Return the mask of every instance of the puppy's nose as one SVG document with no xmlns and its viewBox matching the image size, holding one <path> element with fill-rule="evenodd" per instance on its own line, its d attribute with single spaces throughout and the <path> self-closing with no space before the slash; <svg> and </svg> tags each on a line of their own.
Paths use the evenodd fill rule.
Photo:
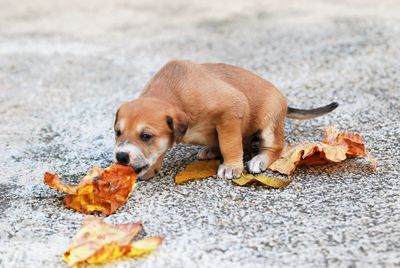
<svg viewBox="0 0 400 268">
<path fill-rule="evenodd" d="M 118 162 L 125 165 L 129 163 L 129 154 L 125 152 L 120 152 L 116 153 L 116 158 Z"/>
</svg>

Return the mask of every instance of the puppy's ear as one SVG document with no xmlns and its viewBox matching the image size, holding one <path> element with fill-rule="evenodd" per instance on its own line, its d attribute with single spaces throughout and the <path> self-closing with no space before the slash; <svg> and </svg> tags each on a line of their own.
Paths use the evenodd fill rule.
<svg viewBox="0 0 400 268">
<path fill-rule="evenodd" d="M 174 110 L 166 116 L 166 122 L 173 134 L 174 140 L 176 143 L 180 143 L 187 130 L 189 122 L 188 118 L 185 113 L 179 110 Z"/>
</svg>

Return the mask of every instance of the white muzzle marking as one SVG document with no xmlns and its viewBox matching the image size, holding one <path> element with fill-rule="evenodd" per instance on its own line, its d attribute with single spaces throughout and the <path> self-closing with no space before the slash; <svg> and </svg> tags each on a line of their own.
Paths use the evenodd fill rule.
<svg viewBox="0 0 400 268">
<path fill-rule="evenodd" d="M 116 158 L 116 154 L 120 152 L 123 152 L 128 153 L 129 157 L 129 165 L 136 169 L 141 168 L 146 166 L 148 167 L 142 170 L 141 170 L 139 174 L 136 175 L 140 176 L 147 172 L 147 171 L 151 165 L 150 161 L 146 158 L 140 149 L 136 146 L 127 142 L 123 143 L 115 146 L 114 153 L 114 160 L 117 161 Z"/>
</svg>

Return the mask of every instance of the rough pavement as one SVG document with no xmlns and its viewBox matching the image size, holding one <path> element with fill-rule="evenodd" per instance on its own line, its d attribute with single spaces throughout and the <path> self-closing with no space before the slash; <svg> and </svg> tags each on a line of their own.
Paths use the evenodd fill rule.
<svg viewBox="0 0 400 268">
<path fill-rule="evenodd" d="M 307 108 L 338 101 L 341 105 L 335 112 L 319 119 L 304 121 L 288 120 L 286 124 L 286 141 L 291 142 L 320 139 L 323 128 L 335 123 L 342 130 L 362 132 L 370 152 L 378 159 L 379 171 L 371 173 L 369 164 L 364 159 L 353 159 L 339 164 L 299 169 L 295 182 L 282 191 L 257 187 L 241 188 L 226 180 L 210 179 L 177 186 L 173 180 L 174 175 L 195 158 L 198 147 L 178 145 L 168 153 L 160 175 L 149 181 L 140 181 L 128 203 L 106 220 L 110 222 L 143 221 L 147 235 L 165 235 L 165 242 L 159 251 L 147 258 L 110 263 L 107 267 L 400 267 L 400 155 L 399 151 L 400 93 L 400 5 L 398 1 L 241 1 L 200 1 L 190 4 L 185 0 L 163 1 L 92 0 L 88 1 L 22 1 L 0 0 L 0 200 L 0 267 L 64 267 L 62 255 L 85 216 L 63 207 L 61 195 L 41 184 L 44 171 L 58 172 L 66 182 L 77 182 L 92 165 L 108 166 L 112 161 L 114 112 L 121 102 L 133 98 L 157 69 L 170 58 L 183 58 L 201 62 L 223 62 L 243 66 L 269 79 L 286 94 L 292 106 Z"/>
</svg>

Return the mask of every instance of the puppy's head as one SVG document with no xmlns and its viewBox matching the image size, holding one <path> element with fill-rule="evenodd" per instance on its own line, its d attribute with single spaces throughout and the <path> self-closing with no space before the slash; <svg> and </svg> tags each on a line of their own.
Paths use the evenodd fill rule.
<svg viewBox="0 0 400 268">
<path fill-rule="evenodd" d="M 188 126 L 188 118 L 181 110 L 169 104 L 156 99 L 146 98 L 140 98 L 121 105 L 116 114 L 114 126 L 116 142 L 114 153 L 115 158 L 119 163 L 132 166 L 139 177 L 146 178 L 154 176 L 160 168 L 164 156 L 168 148 L 172 147 L 174 142 L 179 143 L 184 135 Z"/>
</svg>

